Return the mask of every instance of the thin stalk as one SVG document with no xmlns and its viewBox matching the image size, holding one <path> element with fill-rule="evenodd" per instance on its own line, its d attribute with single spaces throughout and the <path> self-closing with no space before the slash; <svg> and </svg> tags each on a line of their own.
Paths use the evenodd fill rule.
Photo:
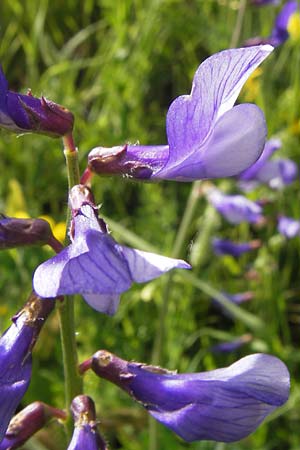
<svg viewBox="0 0 300 450">
<path fill-rule="evenodd" d="M 74 306 L 74 300 L 72 296 L 66 296 L 63 302 L 59 305 L 58 309 L 63 359 L 65 386 L 65 392 L 66 410 L 69 411 L 70 405 L 74 397 L 82 393 L 82 379 L 79 374 L 78 369 L 78 362 L 77 349 L 75 335 Z M 66 161 L 68 178 L 68 184 L 69 190 L 75 185 L 80 183 L 78 156 L 77 150 L 74 145 L 73 139 L 71 135 L 70 135 L 63 138 L 64 146 L 64 152 Z M 69 415 L 66 424 L 67 431 L 70 436 L 72 433 L 72 419 Z M 68 221 L 70 216 L 70 211 L 68 211 Z"/>
<path fill-rule="evenodd" d="M 235 48 L 238 44 L 240 37 L 243 24 L 244 17 L 246 9 L 246 0 L 240 0 L 240 2 L 237 17 L 235 26 L 232 35 L 230 44 L 230 48 Z"/>
</svg>

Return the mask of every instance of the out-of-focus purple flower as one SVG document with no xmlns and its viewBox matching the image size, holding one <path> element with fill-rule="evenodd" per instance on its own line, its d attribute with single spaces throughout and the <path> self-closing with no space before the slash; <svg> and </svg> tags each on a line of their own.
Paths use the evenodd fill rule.
<svg viewBox="0 0 300 450">
<path fill-rule="evenodd" d="M 45 426 L 48 421 L 55 417 L 59 419 L 66 419 L 66 413 L 63 411 L 52 407 L 41 402 L 37 401 L 29 405 L 16 415 L 10 422 L 4 438 L 0 444 L 0 450 L 13 450 L 19 448 L 32 436 L 38 431 Z"/>
<path fill-rule="evenodd" d="M 224 239 L 214 238 L 212 242 L 212 246 L 214 251 L 217 255 L 229 255 L 233 256 L 237 258 L 241 256 L 244 253 L 260 247 L 261 243 L 259 240 L 254 240 L 249 242 L 237 243 L 233 242 L 230 240 Z"/>
<path fill-rule="evenodd" d="M 260 46 L 256 47 L 226 50 L 208 58 L 200 65 L 194 77 L 191 94 L 178 97 L 171 105 L 167 114 L 166 125 L 168 145 L 157 145 L 151 146 L 131 145 L 109 148 L 98 147 L 93 149 L 88 156 L 89 170 L 101 174 L 118 174 L 140 179 L 190 181 L 199 179 L 225 177 L 236 175 L 254 163 L 262 152 L 266 135 L 266 127 L 263 113 L 257 106 L 250 104 L 234 105 L 241 88 L 249 76 L 272 51 L 272 46 Z"/>
<path fill-rule="evenodd" d="M 279 0 L 251 0 L 251 4 L 253 4 L 255 6 L 261 6 L 270 4 L 274 5 L 278 5 L 279 4 Z"/>
<path fill-rule="evenodd" d="M 8 425 L 17 407 L 25 393 L 30 383 L 32 361 L 31 352 L 40 331 L 47 317 L 54 307 L 54 300 L 43 300 L 32 293 L 27 302 L 23 308 L 13 319 L 13 323 L 0 338 L 0 396 L 1 400 L 0 407 L 0 443 L 4 436 Z"/>
<path fill-rule="evenodd" d="M 272 188 L 281 188 L 285 185 L 292 183 L 298 174 L 298 168 L 295 162 L 286 158 L 281 158 L 269 160 L 269 157 L 281 146 L 281 142 L 277 139 L 272 139 L 267 142 L 261 156 L 254 165 L 242 172 L 239 177 L 240 183 L 240 187 L 244 190 L 248 191 L 256 187 L 260 183 L 268 184 Z"/>
<path fill-rule="evenodd" d="M 53 297 L 61 295 L 82 294 L 85 300 L 96 310 L 109 314 L 114 314 L 118 306 L 120 294 L 129 289 L 133 282 L 139 283 L 149 281 L 174 268 L 187 269 L 191 267 L 184 261 L 166 257 L 155 254 L 134 249 L 121 245 L 114 241 L 107 231 L 105 223 L 98 218 L 97 208 L 91 199 L 88 189 L 81 185 L 77 185 L 70 192 L 70 202 L 73 213 L 70 238 L 72 243 L 57 255 L 40 265 L 35 272 L 33 280 L 34 290 L 44 298 Z"/>
<path fill-rule="evenodd" d="M 277 150 L 281 147 L 281 143 L 280 139 L 276 139 L 274 138 L 267 141 L 261 155 L 255 163 L 239 175 L 239 179 L 244 181 L 248 181 L 255 180 L 257 176 L 257 175 L 264 166 L 265 164 L 276 150 Z"/>
<path fill-rule="evenodd" d="M 40 219 L 23 219 L 7 217 L 0 214 L 0 249 L 5 249 L 29 245 L 41 245 L 48 244 L 55 247 L 56 241 L 49 224 L 46 220 Z"/>
<path fill-rule="evenodd" d="M 289 374 L 285 365 L 276 357 L 264 354 L 256 354 L 245 357 L 228 367 L 201 373 L 178 374 L 167 372 L 159 368 L 138 363 L 125 361 L 112 354 L 105 351 L 98 351 L 91 359 L 88 364 L 96 374 L 118 385 L 144 406 L 153 417 L 187 441 L 206 440 L 229 442 L 240 440 L 253 432 L 268 414 L 287 401 L 289 394 Z"/>
<path fill-rule="evenodd" d="M 261 206 L 257 203 L 252 201 L 241 195 L 228 195 L 224 194 L 217 189 L 213 188 L 208 192 L 207 197 L 209 201 L 224 218 L 229 222 L 233 224 L 238 224 L 242 222 L 257 223 L 263 219 L 262 210 Z"/>
<path fill-rule="evenodd" d="M 248 301 L 252 300 L 254 296 L 253 292 L 249 291 L 234 294 L 230 294 L 226 292 L 222 292 L 222 294 L 226 299 L 235 304 L 239 305 Z M 220 310 L 221 310 L 224 315 L 230 318 L 234 318 L 232 314 L 217 298 L 213 298 L 212 300 L 214 305 Z"/>
<path fill-rule="evenodd" d="M 42 97 L 40 99 L 33 96 L 29 90 L 27 95 L 21 94 L 8 90 L 8 84 L 2 69 L 0 65 L 0 127 L 7 129 L 16 133 L 34 132 L 48 135 L 52 137 L 60 137 L 72 132 L 74 120 L 73 114 L 62 106 L 57 104 Z"/>
<path fill-rule="evenodd" d="M 278 229 L 279 233 L 289 239 L 298 236 L 300 236 L 300 220 L 296 220 L 285 216 L 280 216 L 278 219 Z"/>
<path fill-rule="evenodd" d="M 225 342 L 220 342 L 222 343 L 217 344 L 210 348 L 211 351 L 216 353 L 217 352 L 225 353 L 230 352 L 232 352 L 238 349 L 244 345 L 250 342 L 253 338 L 251 334 L 245 334 L 233 340 Z"/>
<path fill-rule="evenodd" d="M 75 426 L 74 432 L 70 443 L 67 450 L 108 450 L 104 440 L 100 435 L 97 429 L 97 423 L 94 403 L 90 397 L 83 395 L 79 395 L 72 401 L 71 410 L 74 418 Z"/>
<path fill-rule="evenodd" d="M 290 0 L 285 3 L 276 18 L 273 29 L 270 36 L 266 38 L 255 37 L 247 40 L 245 44 L 247 46 L 260 45 L 265 44 L 269 44 L 276 47 L 284 43 L 289 37 L 290 33 L 289 27 L 290 21 L 294 14 L 298 12 L 299 14 L 299 9 L 297 0 Z"/>
</svg>

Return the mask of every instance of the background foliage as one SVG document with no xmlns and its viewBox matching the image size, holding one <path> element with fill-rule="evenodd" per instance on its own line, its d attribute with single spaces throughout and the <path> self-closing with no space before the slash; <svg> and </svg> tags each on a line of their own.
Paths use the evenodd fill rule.
<svg viewBox="0 0 300 450">
<path fill-rule="evenodd" d="M 195 209 L 189 224 L 187 237 L 180 256 L 194 263 L 193 277 L 177 272 L 170 280 L 167 276 L 143 286 L 137 286 L 123 296 L 118 313 L 112 318 L 95 312 L 79 298 L 76 304 L 78 339 L 81 361 L 102 347 L 126 358 L 150 363 L 157 353 L 159 329 L 163 331 L 160 352 L 163 366 L 181 371 L 200 371 L 226 366 L 246 354 L 263 351 L 279 356 L 288 365 L 293 378 L 291 398 L 288 403 L 247 439 L 230 445 L 207 442 L 187 444 L 159 425 L 156 430 L 160 449 L 245 450 L 299 449 L 299 400 L 300 324 L 299 238 L 286 242 L 276 231 L 276 217 L 280 213 L 300 218 L 299 180 L 283 191 L 273 192 L 263 186 L 250 195 L 252 199 L 265 198 L 267 223 L 260 228 L 247 225 L 229 226 L 207 204 L 200 191 L 196 190 Z M 165 143 L 165 114 L 173 98 L 189 91 L 194 71 L 205 57 L 232 45 L 241 46 L 244 40 L 257 35 L 268 36 L 279 7 L 270 6 L 258 8 L 244 1 L 214 0 L 67 0 L 16 0 L 12 2 L 3 0 L 0 6 L 0 59 L 12 89 L 24 92 L 28 86 L 36 96 L 43 95 L 69 108 L 76 115 L 75 138 L 80 151 L 81 167 L 84 171 L 87 152 L 95 146 L 109 146 L 138 141 L 145 144 Z M 101 211 L 108 220 L 114 235 L 119 241 L 144 249 L 154 249 L 163 254 L 171 256 L 192 185 L 169 182 L 142 184 L 125 179 L 95 178 L 93 187 L 97 201 L 103 204 Z M 60 141 L 32 135 L 18 137 L 1 130 L 0 135 L 0 210 L 10 215 L 49 216 L 57 223 L 64 222 L 67 204 L 66 174 Z M 249 81 L 239 100 L 256 102 L 265 112 L 270 136 L 278 136 L 284 142 L 279 154 L 299 161 L 299 88 L 299 43 L 288 40 L 264 63 L 258 76 Z M 146 413 L 113 386 L 87 374 L 85 391 L 95 399 L 103 431 L 114 449 L 140 450 L 152 445 Z M 0 252 L 0 326 L 3 331 L 9 324 L 9 319 L 24 302 L 30 292 L 32 273 L 36 266 L 52 254 L 47 247 Z M 34 353 L 34 375 L 23 404 L 39 399 L 60 407 L 63 403 L 63 376 L 57 317 L 53 314 L 42 333 Z M 211 235 L 237 240 L 262 239 L 262 247 L 237 261 L 229 257 L 215 257 L 210 247 Z M 62 430 L 54 423 L 41 432 L 24 447 L 29 450 L 58 450 L 66 448 Z M 235 317 L 224 314 L 212 301 L 215 291 L 233 293 L 249 290 L 254 292 L 254 300 L 235 309 Z M 248 335 L 245 345 L 229 353 L 213 351 L 214 345 Z M 235 180 L 219 181 L 228 192 L 237 192 Z M 162 312 L 163 298 L 168 298 L 166 314 Z M 241 23 L 238 18 L 242 8 L 246 8 Z"/>
</svg>

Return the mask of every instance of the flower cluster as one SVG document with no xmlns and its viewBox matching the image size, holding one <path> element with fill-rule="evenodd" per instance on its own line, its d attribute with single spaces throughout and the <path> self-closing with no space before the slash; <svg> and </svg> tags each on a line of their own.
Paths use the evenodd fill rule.
<svg viewBox="0 0 300 450">
<path fill-rule="evenodd" d="M 133 283 L 142 283 L 155 279 L 173 269 L 191 269 L 186 261 L 127 247 L 114 240 L 99 213 L 90 186 L 91 174 L 123 175 L 142 180 L 167 180 L 186 181 L 233 176 L 239 176 L 241 181 L 262 182 L 272 185 L 291 182 L 297 174 L 296 166 L 286 160 L 268 161 L 269 156 L 279 145 L 277 141 L 265 143 L 267 132 L 263 112 L 254 104 L 234 105 L 243 85 L 251 74 L 273 50 L 270 44 L 223 51 L 206 59 L 196 71 L 190 95 L 179 96 L 170 106 L 166 118 L 167 145 L 123 145 L 110 148 L 98 147 L 89 152 L 87 167 L 80 181 L 77 154 L 72 134 L 74 117 L 71 112 L 47 99 L 11 92 L 0 68 L 0 126 L 16 133 L 33 132 L 63 138 L 69 178 L 69 202 L 70 216 L 67 245 L 63 246 L 54 236 L 48 223 L 42 219 L 21 219 L 0 215 L 0 249 L 49 244 L 56 254 L 36 267 L 33 278 L 33 291 L 24 307 L 13 319 L 13 323 L 0 339 L 0 450 L 17 448 L 53 418 L 71 423 L 67 412 L 39 402 L 33 403 L 12 418 L 30 383 L 32 364 L 32 351 L 42 327 L 53 309 L 58 297 L 64 358 L 68 352 L 72 355 L 69 360 L 74 379 L 67 379 L 67 397 L 74 423 L 73 434 L 67 450 L 108 450 L 107 444 L 99 433 L 94 401 L 81 393 L 81 381 L 77 379 L 88 370 L 118 386 L 138 402 L 156 419 L 186 441 L 207 440 L 234 442 L 251 434 L 267 416 L 287 401 L 289 393 L 289 374 L 285 364 L 275 357 L 267 354 L 254 354 L 243 358 L 228 367 L 204 372 L 179 374 L 154 366 L 124 360 L 102 349 L 77 367 L 75 332 L 68 295 L 80 294 L 93 309 L 112 316 L 117 310 L 121 294 L 130 289 Z M 264 219 L 261 205 L 241 195 L 227 195 L 211 185 L 206 192 L 210 204 L 233 225 L 245 221 L 256 224 Z M 244 253 L 259 247 L 260 241 L 236 243 L 229 240 L 214 239 L 213 248 L 217 254 L 229 254 L 237 258 Z M 228 301 L 237 304 L 253 298 L 251 291 L 240 294 L 224 294 Z M 253 335 L 247 334 L 224 345 L 222 351 L 235 348 L 251 340 Z M 287 218 L 282 218 L 278 228 L 290 238 L 296 229 Z"/>
</svg>

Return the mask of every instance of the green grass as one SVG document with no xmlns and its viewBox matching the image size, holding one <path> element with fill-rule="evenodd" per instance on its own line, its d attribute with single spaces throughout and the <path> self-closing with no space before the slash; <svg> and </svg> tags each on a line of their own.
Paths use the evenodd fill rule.
<svg viewBox="0 0 300 450">
<path fill-rule="evenodd" d="M 56 0 L 3 0 L 0 7 L 0 60 L 12 89 L 24 92 L 30 87 L 35 96 L 43 95 L 69 108 L 75 115 L 75 139 L 80 151 L 80 167 L 84 170 L 88 151 L 96 146 L 109 146 L 138 141 L 145 144 L 165 143 L 165 114 L 175 96 L 189 92 L 194 71 L 203 59 L 216 52 L 229 47 L 236 24 L 239 1 L 173 0 L 67 0 L 63 2 Z M 168 430 L 158 425 L 158 449 L 231 450 L 299 450 L 300 391 L 299 378 L 300 351 L 299 260 L 299 238 L 287 242 L 279 237 L 276 228 L 276 217 L 280 212 L 300 219 L 300 190 L 298 181 L 280 192 L 272 192 L 263 186 L 252 196 L 271 200 L 265 209 L 269 220 L 264 228 L 257 228 L 246 225 L 231 227 L 216 214 L 212 214 L 204 199 L 199 196 L 180 256 L 193 259 L 193 275 L 176 272 L 169 290 L 168 311 L 163 322 L 165 332 L 162 348 L 163 366 L 181 371 L 202 371 L 225 366 L 250 353 L 263 351 L 277 355 L 287 364 L 292 376 L 292 390 L 289 402 L 246 440 L 229 445 L 204 442 L 185 444 Z M 114 237 L 126 244 L 171 255 L 192 185 L 171 182 L 140 184 L 127 179 L 94 178 L 93 188 L 97 203 L 102 203 L 101 212 L 110 224 Z M 45 137 L 30 135 L 19 137 L 0 131 L 0 212 L 26 210 L 31 217 L 48 214 L 57 222 L 64 221 L 67 207 L 67 181 L 61 142 Z M 167 281 L 166 277 L 135 287 L 123 295 L 118 313 L 113 318 L 94 312 L 81 298 L 76 299 L 76 322 L 80 361 L 88 357 L 98 349 L 105 348 L 127 359 L 150 362 L 160 321 L 161 307 Z M 265 112 L 270 136 L 281 136 L 284 145 L 277 155 L 291 157 L 298 163 L 300 158 L 299 85 L 299 44 L 289 40 L 263 64 L 257 93 L 253 99 Z M 86 392 L 95 399 L 102 430 L 114 449 L 138 450 L 149 448 L 148 420 L 145 412 L 114 387 L 88 374 L 85 380 Z M 9 319 L 24 302 L 31 288 L 32 271 L 52 253 L 43 247 L 0 252 L 0 325 L 2 331 L 10 324 Z M 57 318 L 54 313 L 42 333 L 34 353 L 34 375 L 23 405 L 38 399 L 57 406 L 63 406 L 63 372 Z M 213 255 L 209 244 L 211 236 L 216 235 L 236 240 L 261 239 L 264 245 L 258 250 L 241 258 L 238 263 L 230 258 L 218 258 Z M 247 4 L 238 44 L 254 35 L 269 35 L 277 9 L 270 6 L 258 9 Z M 251 302 L 235 309 L 233 319 L 226 317 L 212 304 L 211 296 L 217 294 L 222 302 L 221 290 L 234 293 L 252 289 L 256 295 Z M 23 447 L 29 450 L 58 450 L 66 448 L 61 426 L 52 424 Z M 223 340 L 230 340 L 246 333 L 252 333 L 252 342 L 229 354 L 211 353 L 211 347 Z M 235 180 L 228 180 L 226 185 L 231 193 L 237 190 Z M 244 276 L 252 269 L 258 274 L 253 280 Z M 245 90 L 240 99 L 246 98 Z"/>
</svg>

